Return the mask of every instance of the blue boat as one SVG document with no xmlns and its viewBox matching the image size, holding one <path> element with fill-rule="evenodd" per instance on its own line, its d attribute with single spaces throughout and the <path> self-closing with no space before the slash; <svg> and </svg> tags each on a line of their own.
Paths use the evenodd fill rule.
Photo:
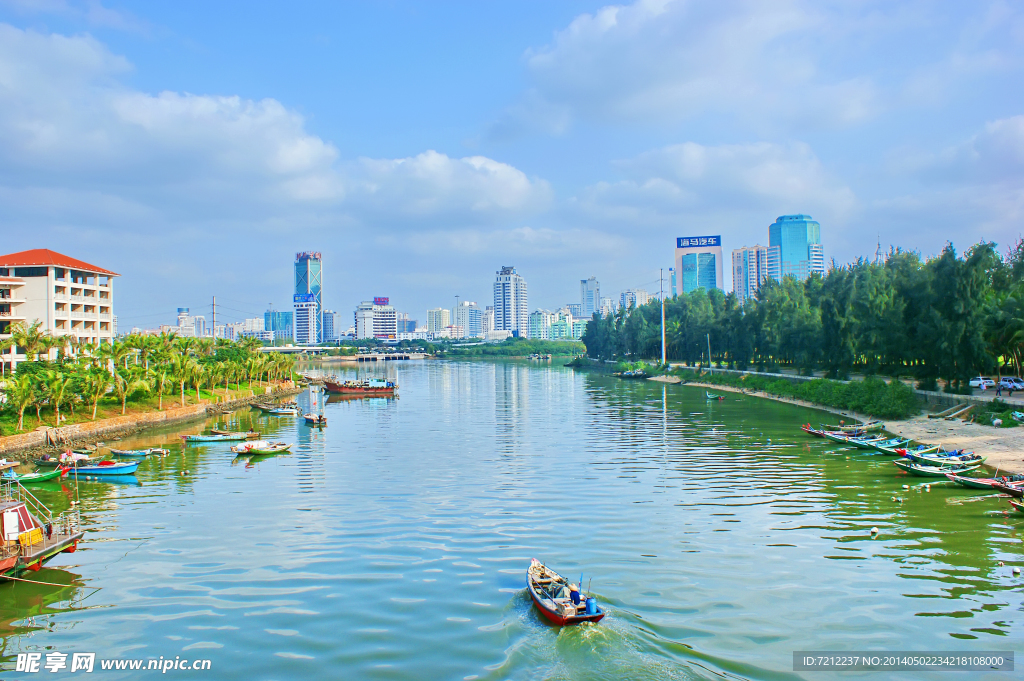
<svg viewBox="0 0 1024 681">
<path fill-rule="evenodd" d="M 139 461 L 128 461 L 126 462 L 112 462 L 106 465 L 100 464 L 84 466 L 79 466 L 70 473 L 73 477 L 76 469 L 78 476 L 109 476 L 126 475 L 135 473 L 141 462 Z"/>
</svg>

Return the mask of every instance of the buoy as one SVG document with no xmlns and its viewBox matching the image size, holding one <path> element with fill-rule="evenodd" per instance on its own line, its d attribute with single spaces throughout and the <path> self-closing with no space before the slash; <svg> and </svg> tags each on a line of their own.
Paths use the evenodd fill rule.
<svg viewBox="0 0 1024 681">
<path fill-rule="evenodd" d="M 897 501 L 897 497 L 894 496 L 890 498 L 892 502 L 896 502 Z"/>
<path fill-rule="evenodd" d="M 905 484 L 901 486 L 903 487 L 901 488 L 905 489 L 909 489 L 909 485 Z"/>
<path fill-rule="evenodd" d="M 1013 572 L 1016 576 L 1016 574 L 1020 574 L 1020 568 L 1016 566 L 1014 566 L 1013 568 Z"/>
<path fill-rule="evenodd" d="M 924 487 L 925 491 L 931 492 L 930 491 L 931 487 L 930 484 L 926 484 Z"/>
<path fill-rule="evenodd" d="M 1001 567 L 1004 566 L 1004 562 L 1003 561 L 999 561 L 997 565 Z"/>
<path fill-rule="evenodd" d="M 878 534 L 879 530 L 877 527 L 873 527 L 870 529 L 870 533 L 873 535 L 874 535 Z"/>
</svg>

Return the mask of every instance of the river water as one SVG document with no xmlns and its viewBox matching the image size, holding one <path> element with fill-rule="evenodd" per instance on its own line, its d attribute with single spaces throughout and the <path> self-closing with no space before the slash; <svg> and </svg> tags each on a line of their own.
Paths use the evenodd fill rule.
<svg viewBox="0 0 1024 681">
<path fill-rule="evenodd" d="M 142 463 L 134 483 L 82 482 L 79 489 L 87 538 L 76 554 L 63 554 L 29 578 L 69 586 L 0 585 L 0 626 L 6 663 L 19 652 L 96 652 L 98 658 L 209 658 L 213 670 L 200 676 L 221 679 L 587 679 L 822 678 L 792 671 L 794 650 L 1022 651 L 1022 583 L 1009 566 L 1024 564 L 1024 515 L 1011 516 L 1003 499 L 905 476 L 884 457 L 848 452 L 799 432 L 798 424 L 833 419 L 822 412 L 740 395 L 709 403 L 701 388 L 617 379 L 538 362 L 430 361 L 346 370 L 396 377 L 401 399 L 342 400 L 324 405 L 329 427 L 317 431 L 296 420 L 243 411 L 206 423 L 255 428 L 296 445 L 292 454 L 255 461 L 234 458 L 224 444 L 181 448 L 177 435 L 202 428 L 147 433 L 119 443 L 126 448 L 171 442 L 172 455 Z M 581 574 L 609 614 L 600 625 L 558 629 L 542 622 L 524 590 L 525 569 L 534 556 L 575 580 Z M 68 507 L 74 486 L 49 482 L 32 490 L 58 511 Z M 885 678 L 919 678 L 908 671 Z"/>
</svg>

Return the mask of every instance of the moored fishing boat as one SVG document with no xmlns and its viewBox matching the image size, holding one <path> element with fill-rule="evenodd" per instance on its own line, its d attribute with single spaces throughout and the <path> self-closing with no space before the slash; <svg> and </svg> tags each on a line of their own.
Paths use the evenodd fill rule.
<svg viewBox="0 0 1024 681">
<path fill-rule="evenodd" d="M 48 561 L 61 552 L 73 553 L 84 534 L 81 530 L 80 516 L 77 509 L 66 511 L 56 516 L 20 484 L 7 480 L 0 482 L 0 536 L 4 541 L 0 543 L 0 575 L 7 577 L 16 577 L 27 570 L 37 571 Z"/>
<path fill-rule="evenodd" d="M 115 461 L 102 461 L 96 464 L 84 466 L 80 464 L 77 468 L 77 474 L 80 476 L 110 476 L 127 475 L 135 473 L 141 462 L 137 461 L 113 462 Z"/>
<path fill-rule="evenodd" d="M 46 454 L 33 461 L 36 466 L 42 468 L 52 468 L 60 466 L 66 466 L 75 467 L 83 465 L 90 465 L 95 462 L 92 458 L 86 455 L 70 451 L 67 451 L 56 457 Z"/>
<path fill-rule="evenodd" d="M 992 488 L 1016 498 L 1024 498 L 1024 485 L 1019 486 L 1012 483 L 1004 483 L 998 480 L 993 482 Z"/>
<path fill-rule="evenodd" d="M 883 443 L 887 441 L 885 438 L 877 437 L 856 437 L 854 438 L 849 438 L 848 442 L 859 449 L 866 450 L 873 450 L 875 445 Z"/>
<path fill-rule="evenodd" d="M 821 431 L 822 435 L 821 436 L 831 441 L 841 444 L 856 446 L 858 446 L 852 441 L 863 436 L 861 435 L 851 435 L 843 432 L 827 431 Z M 866 442 L 862 443 L 861 448 L 869 448 Z"/>
<path fill-rule="evenodd" d="M 971 471 L 981 466 L 981 463 L 971 464 L 957 464 L 929 465 L 916 463 L 906 459 L 892 461 L 892 463 L 902 470 L 921 477 L 945 477 L 947 473 L 954 473 L 959 474 Z"/>
<path fill-rule="evenodd" d="M 211 429 L 211 434 L 216 435 L 244 435 L 246 439 L 260 439 L 260 433 L 251 430 L 247 431 L 232 431 L 216 429 Z"/>
<path fill-rule="evenodd" d="M 527 574 L 527 588 L 534 603 L 542 615 L 550 622 L 557 625 L 571 625 L 587 622 L 595 623 L 601 620 L 606 613 L 597 606 L 596 599 L 582 592 L 582 585 L 572 585 L 563 577 L 536 559 L 532 559 Z"/>
<path fill-rule="evenodd" d="M 720 401 L 725 400 L 724 396 L 706 391 L 706 400 L 716 400 Z"/>
<path fill-rule="evenodd" d="M 880 440 L 870 440 L 870 448 L 878 452 L 888 454 L 892 453 L 897 448 L 905 447 L 910 441 L 906 439 L 898 437 Z"/>
<path fill-rule="evenodd" d="M 290 451 L 292 445 L 281 442 L 276 442 L 274 443 L 269 443 L 256 447 L 250 447 L 244 452 L 239 452 L 249 455 L 271 455 L 275 454 L 286 453 Z"/>
<path fill-rule="evenodd" d="M 1020 512 L 1024 513 L 1024 504 L 1017 502 L 1010 498 L 1009 502 L 1013 508 Z"/>
<path fill-rule="evenodd" d="M 341 394 L 386 395 L 394 394 L 398 389 L 398 384 L 384 379 L 373 378 L 360 381 L 351 381 L 325 380 L 324 385 L 326 392 Z"/>
<path fill-rule="evenodd" d="M 262 447 L 269 446 L 271 442 L 264 440 L 259 440 L 255 441 L 248 441 L 232 447 L 230 449 L 233 453 L 240 454 L 247 453 L 252 447 Z"/>
<path fill-rule="evenodd" d="M 821 429 L 831 431 L 861 431 L 866 432 L 880 430 L 884 428 L 884 423 L 880 421 L 876 420 L 865 423 L 847 424 L 841 423 L 837 425 L 833 425 L 821 424 Z"/>
<path fill-rule="evenodd" d="M 27 484 L 45 482 L 63 477 L 68 471 L 70 467 L 59 467 L 51 471 L 43 473 L 16 474 L 10 464 L 5 463 L 0 465 L 2 472 L 0 472 L 0 480 L 7 481 L 13 481 L 19 484 Z M 18 464 L 14 462 L 14 467 Z"/>
<path fill-rule="evenodd" d="M 905 446 L 899 447 L 893 447 L 875 446 L 878 451 L 889 455 L 898 456 L 906 456 L 908 452 L 913 452 L 917 454 L 924 454 L 939 451 L 940 445 L 919 445 L 913 448 L 909 448 Z"/>
<path fill-rule="evenodd" d="M 988 457 L 961 450 L 950 452 L 945 452 L 941 451 L 930 453 L 924 453 L 907 450 L 905 456 L 919 463 L 931 465 L 939 465 L 960 463 L 964 464 L 983 463 Z"/>
<path fill-rule="evenodd" d="M 169 450 L 162 448 L 150 448 L 139 450 L 124 450 L 111 448 L 110 451 L 112 455 L 121 458 L 144 458 L 150 455 L 163 456 L 169 454 Z"/>
<path fill-rule="evenodd" d="M 996 485 L 1000 484 L 1013 487 L 1024 486 L 1024 475 L 1003 476 L 996 478 L 974 478 L 960 475 L 953 473 L 947 473 L 946 477 L 951 481 L 962 486 L 974 489 L 991 490 L 997 489 Z"/>
<path fill-rule="evenodd" d="M 303 417 L 307 425 L 309 425 L 322 427 L 327 425 L 327 420 L 324 414 L 305 413 Z"/>
<path fill-rule="evenodd" d="M 181 436 L 186 443 L 205 442 L 215 442 L 242 441 L 248 438 L 245 433 L 236 433 L 238 434 L 218 435 L 209 434 L 191 435 L 185 435 Z"/>
</svg>

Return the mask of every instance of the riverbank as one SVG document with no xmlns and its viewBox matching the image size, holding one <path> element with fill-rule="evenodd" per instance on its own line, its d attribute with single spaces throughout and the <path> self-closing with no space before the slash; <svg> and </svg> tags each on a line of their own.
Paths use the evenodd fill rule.
<svg viewBox="0 0 1024 681">
<path fill-rule="evenodd" d="M 43 453 L 52 453 L 75 447 L 111 439 L 119 439 L 152 427 L 203 419 L 210 415 L 242 408 L 255 402 L 298 394 L 303 390 L 290 383 L 272 391 L 224 402 L 203 401 L 197 404 L 131 414 L 92 421 L 76 423 L 58 428 L 44 427 L 25 433 L 0 437 L 0 457 L 28 461 Z"/>
<path fill-rule="evenodd" d="M 942 445 L 946 450 L 965 449 L 988 457 L 986 465 L 991 471 L 1010 474 L 1024 473 L 1024 428 L 1003 429 L 980 425 L 959 420 L 931 419 L 923 414 L 907 419 L 886 421 L 886 431 L 921 443 Z M 849 419 L 856 419 L 863 422 L 874 420 L 870 416 L 847 410 L 841 410 L 801 400 L 778 396 L 760 391 L 738 389 L 730 386 L 713 385 L 715 391 L 748 395 L 821 410 Z M 680 383 L 679 377 L 667 376 L 657 376 L 647 380 L 669 383 Z M 707 387 L 712 384 L 696 383 L 690 385 Z"/>
</svg>

